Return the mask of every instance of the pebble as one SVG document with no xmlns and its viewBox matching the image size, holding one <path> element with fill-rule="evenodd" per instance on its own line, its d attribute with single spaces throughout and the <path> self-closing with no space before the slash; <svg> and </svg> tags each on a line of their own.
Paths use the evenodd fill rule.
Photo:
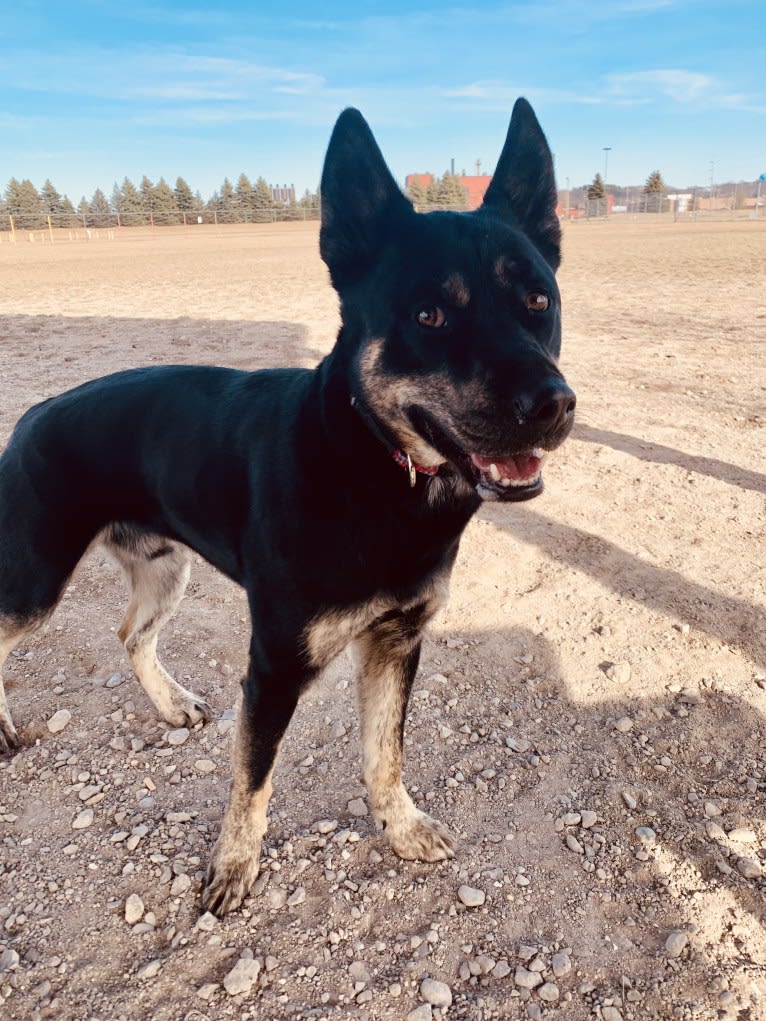
<svg viewBox="0 0 766 1021">
<path fill-rule="evenodd" d="M 94 817 L 93 809 L 87 808 L 80 812 L 72 822 L 72 829 L 77 830 L 88 828 L 93 823 Z"/>
<path fill-rule="evenodd" d="M 420 988 L 420 995 L 425 1002 L 431 1005 L 444 1008 L 449 1007 L 452 1003 L 452 992 L 447 984 L 437 980 L 427 978 L 422 981 Z"/>
<path fill-rule="evenodd" d="M 516 969 L 514 980 L 515 984 L 521 988 L 532 990 L 542 983 L 542 978 L 540 974 L 527 969 L 519 964 Z"/>
<path fill-rule="evenodd" d="M 671 959 L 679 957 L 683 952 L 687 945 L 688 941 L 688 934 L 680 930 L 674 930 L 666 939 L 664 946 L 666 956 Z"/>
<path fill-rule="evenodd" d="M 510 974 L 512 969 L 507 960 L 502 959 L 493 967 L 491 974 L 496 978 L 500 979 L 505 978 Z"/>
<path fill-rule="evenodd" d="M 133 925 L 140 921 L 143 916 L 145 910 L 143 902 L 140 896 L 136 894 L 130 894 L 125 901 L 124 916 L 128 925 Z"/>
<path fill-rule="evenodd" d="M 633 727 L 633 721 L 629 716 L 625 716 L 618 719 L 615 724 L 615 729 L 621 733 L 628 733 Z"/>
<path fill-rule="evenodd" d="M 578 854 L 584 854 L 584 849 L 582 845 L 573 834 L 569 833 L 566 837 L 566 846 L 572 851 Z"/>
<path fill-rule="evenodd" d="M 299 885 L 287 899 L 286 904 L 291 907 L 299 905 L 305 901 L 306 897 L 306 892 L 304 887 L 300 886 Z"/>
<path fill-rule="evenodd" d="M 629 809 L 634 810 L 637 806 L 637 800 L 635 796 L 629 791 L 623 790 L 621 795 L 625 804 Z"/>
<path fill-rule="evenodd" d="M 208 758 L 203 758 L 195 760 L 194 765 L 195 769 L 199 772 L 206 774 L 214 772 L 216 768 L 216 763 L 212 760 Z"/>
<path fill-rule="evenodd" d="M 541 1000 L 548 1002 L 556 1002 L 559 997 L 559 990 L 555 983 L 550 982 L 546 982 L 538 988 L 538 994 Z"/>
<path fill-rule="evenodd" d="M 406 1016 L 406 1021 L 432 1021 L 432 1009 L 431 1004 L 426 1003 L 420 1005 L 409 1012 Z"/>
<path fill-rule="evenodd" d="M 596 812 L 589 810 L 583 810 L 581 813 L 581 827 L 588 829 L 596 824 L 598 817 Z"/>
<path fill-rule="evenodd" d="M 324 819 L 317 821 L 314 825 L 314 829 L 319 833 L 323 835 L 329 834 L 339 827 L 338 821 L 333 819 Z"/>
<path fill-rule="evenodd" d="M 737 862 L 737 869 L 744 878 L 751 879 L 760 878 L 763 873 L 762 867 L 759 861 L 755 859 L 746 857 L 742 857 Z"/>
<path fill-rule="evenodd" d="M 191 885 L 191 878 L 186 874 L 182 873 L 176 876 L 171 886 L 171 896 L 176 897 L 183 896 L 189 889 Z"/>
<path fill-rule="evenodd" d="M 366 984 L 371 981 L 371 975 L 368 967 L 363 961 L 354 961 L 349 967 L 349 974 L 355 982 L 361 982 Z"/>
<path fill-rule="evenodd" d="M 166 736 L 168 744 L 172 746 L 179 746 L 184 744 L 188 738 L 190 732 L 188 728 L 183 728 L 183 727 L 168 731 Z"/>
<path fill-rule="evenodd" d="M 709 820 L 705 824 L 706 833 L 709 839 L 720 842 L 724 842 L 726 839 L 726 833 L 719 823 Z"/>
<path fill-rule="evenodd" d="M 218 983 L 210 982 L 200 987 L 197 991 L 197 996 L 207 1002 L 215 993 L 219 987 Z"/>
<path fill-rule="evenodd" d="M 366 817 L 368 814 L 368 809 L 365 801 L 361 798 L 357 798 L 349 801 L 347 806 L 349 814 L 358 818 Z"/>
<path fill-rule="evenodd" d="M 458 898 L 466 907 L 479 907 L 485 903 L 486 895 L 483 890 L 475 888 L 465 885 L 461 885 L 457 891 Z"/>
<path fill-rule="evenodd" d="M 552 962 L 552 970 L 555 977 L 560 978 L 567 976 L 572 971 L 572 963 L 570 957 L 565 952 L 558 952 L 553 955 Z"/>
<path fill-rule="evenodd" d="M 0 955 L 0 975 L 3 975 L 5 972 L 13 970 L 18 967 L 20 959 L 18 952 L 11 948 L 6 948 Z"/>
<path fill-rule="evenodd" d="M 640 826 L 635 829 L 636 835 L 644 846 L 649 847 L 655 846 L 657 840 L 655 831 L 651 828 L 646 826 Z"/>
<path fill-rule="evenodd" d="M 629 663 L 624 662 L 613 663 L 607 670 L 607 677 L 619 684 L 625 684 L 630 680 L 631 674 L 631 668 Z"/>
<path fill-rule="evenodd" d="M 517 753 L 523 753 L 529 750 L 531 743 L 528 739 L 518 739 L 510 737 L 506 737 L 505 742 L 506 746 Z"/>
<path fill-rule="evenodd" d="M 154 959 L 137 970 L 137 977 L 143 980 L 153 978 L 159 973 L 161 966 L 161 961 L 158 959 Z"/>
<path fill-rule="evenodd" d="M 754 843 L 758 840 L 756 833 L 751 829 L 743 827 L 739 827 L 733 829 L 728 832 L 728 839 L 734 842 L 747 843 Z"/>
<path fill-rule="evenodd" d="M 240 958 L 223 980 L 223 984 L 226 991 L 231 997 L 244 993 L 249 993 L 257 979 L 260 971 L 260 962 L 254 958 Z"/>
<path fill-rule="evenodd" d="M 623 1021 L 621 1012 L 615 1007 L 611 1005 L 601 1007 L 601 1015 L 602 1021 Z"/>
<path fill-rule="evenodd" d="M 56 734 L 61 732 L 71 722 L 71 714 L 69 710 L 65 709 L 60 709 L 47 722 L 48 731 L 52 734 Z"/>
</svg>

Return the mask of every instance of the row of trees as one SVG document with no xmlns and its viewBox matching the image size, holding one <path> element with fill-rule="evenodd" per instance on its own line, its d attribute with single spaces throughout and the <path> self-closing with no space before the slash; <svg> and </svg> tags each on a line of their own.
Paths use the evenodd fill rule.
<svg viewBox="0 0 766 1021">
<path fill-rule="evenodd" d="M 120 185 L 115 184 L 110 198 L 98 187 L 89 201 L 84 196 L 76 208 L 68 197 L 60 194 L 49 179 L 39 191 L 31 181 L 12 178 L 0 200 L 0 215 L 6 227 L 11 216 L 16 228 L 32 230 L 45 228 L 49 219 L 54 226 L 63 227 L 85 226 L 89 227 L 128 226 L 150 224 L 170 225 L 184 222 L 211 221 L 233 223 L 267 221 L 290 218 L 313 218 L 319 215 L 319 196 L 308 191 L 293 205 L 275 201 L 269 184 L 261 176 L 253 183 L 243 172 L 235 185 L 227 178 L 206 202 L 198 192 L 193 192 L 184 178 L 178 177 L 173 188 L 162 178 L 155 184 L 145 175 L 137 187 L 127 176 Z"/>
<path fill-rule="evenodd" d="M 456 174 L 445 173 L 441 178 L 434 176 L 426 187 L 416 176 L 410 183 L 407 189 L 407 194 L 414 206 L 418 209 L 424 208 L 465 209 L 468 203 L 468 195 Z"/>
</svg>

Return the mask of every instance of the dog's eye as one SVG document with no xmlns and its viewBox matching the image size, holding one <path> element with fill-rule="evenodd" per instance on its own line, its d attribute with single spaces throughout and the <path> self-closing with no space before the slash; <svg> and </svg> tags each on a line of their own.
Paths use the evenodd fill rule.
<svg viewBox="0 0 766 1021">
<path fill-rule="evenodd" d="M 534 291 L 527 294 L 525 298 L 525 307 L 531 312 L 537 313 L 546 311 L 549 308 L 550 302 L 548 295 L 540 291 Z"/>
<path fill-rule="evenodd" d="M 442 327 L 446 324 L 446 316 L 443 310 L 437 306 L 426 306 L 419 309 L 416 314 L 416 320 L 418 324 L 424 327 L 432 329 L 438 329 Z"/>
</svg>

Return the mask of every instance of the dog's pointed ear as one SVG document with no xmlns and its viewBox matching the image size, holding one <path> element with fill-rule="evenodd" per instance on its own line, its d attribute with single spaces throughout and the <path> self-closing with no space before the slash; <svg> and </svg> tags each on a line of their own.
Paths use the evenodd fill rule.
<svg viewBox="0 0 766 1021">
<path fill-rule="evenodd" d="M 556 209 L 558 200 L 551 151 L 532 108 L 526 99 L 520 97 L 515 103 L 507 136 L 493 177 L 484 199 L 483 208 L 497 216 L 519 224 L 554 269 L 559 266 L 561 231 Z"/>
<path fill-rule="evenodd" d="M 349 108 L 342 112 L 336 123 L 328 146 L 320 186 L 321 204 L 320 254 L 327 265 L 335 287 L 352 282 L 372 264 L 389 237 L 393 236 L 403 217 L 416 215 L 411 204 L 402 193 L 388 168 L 368 125 L 357 109 Z"/>
</svg>

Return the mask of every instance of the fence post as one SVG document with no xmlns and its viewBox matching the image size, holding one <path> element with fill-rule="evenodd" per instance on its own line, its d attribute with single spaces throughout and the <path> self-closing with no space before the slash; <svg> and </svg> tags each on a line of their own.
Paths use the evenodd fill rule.
<svg viewBox="0 0 766 1021">
<path fill-rule="evenodd" d="M 11 240 L 14 244 L 16 241 L 16 234 L 14 220 L 12 214 L 9 214 L 9 218 L 11 231 Z"/>
<path fill-rule="evenodd" d="M 49 237 L 52 244 L 54 239 L 53 234 L 51 217 L 52 216 L 48 215 L 47 220 L 48 225 Z"/>
</svg>

